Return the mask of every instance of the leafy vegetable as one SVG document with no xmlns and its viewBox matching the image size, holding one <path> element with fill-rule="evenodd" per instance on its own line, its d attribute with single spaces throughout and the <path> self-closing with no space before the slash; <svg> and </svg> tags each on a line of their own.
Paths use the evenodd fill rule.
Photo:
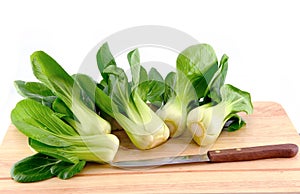
<svg viewBox="0 0 300 194">
<path fill-rule="evenodd" d="M 169 98 L 166 104 L 157 111 L 157 113 L 165 122 L 168 126 L 170 131 L 170 136 L 175 137 L 179 136 L 183 133 L 186 128 L 186 119 L 188 111 L 188 107 L 191 102 L 200 98 L 204 97 L 206 91 L 209 83 L 212 77 L 217 70 L 218 64 L 216 56 L 214 51 L 210 45 L 204 44 L 198 44 L 187 48 L 183 52 L 179 54 L 176 64 L 176 84 L 174 89 L 176 94 Z M 167 76 L 170 85 L 174 85 L 169 79 Z M 174 79 L 174 75 L 170 74 Z"/>
<path fill-rule="evenodd" d="M 11 168 L 11 177 L 18 182 L 35 182 L 56 176 L 61 179 L 68 179 L 81 171 L 87 162 L 107 163 L 113 160 L 119 146 L 119 139 L 111 133 L 112 129 L 124 129 L 132 142 L 136 147 L 143 150 L 153 148 L 162 144 L 168 140 L 169 136 L 174 137 L 180 136 L 186 129 L 190 130 L 196 143 L 202 146 L 208 146 L 215 142 L 224 127 L 229 131 L 236 131 L 246 124 L 238 113 L 243 112 L 250 114 L 253 109 L 250 94 L 231 85 L 225 83 L 228 67 L 228 55 L 223 55 L 219 64 L 213 48 L 207 44 L 192 45 L 180 53 L 176 61 L 176 72 L 169 72 L 164 79 L 154 67 L 148 71 L 142 66 L 138 49 L 129 52 L 127 56 L 130 67 L 132 80 L 128 79 L 123 69 L 118 67 L 107 43 L 104 43 L 99 49 L 96 56 L 97 63 L 102 79 L 99 84 L 88 75 L 82 74 L 69 75 L 56 61 L 43 51 L 36 51 L 30 57 L 34 74 L 40 82 L 33 82 L 15 81 L 15 86 L 17 90 L 25 99 L 17 103 L 11 114 L 12 123 L 24 134 L 28 137 L 28 143 L 37 153 L 18 162 Z"/>
<path fill-rule="evenodd" d="M 224 85 L 227 73 L 228 67 L 228 56 L 224 54 L 221 59 L 219 67 L 217 72 L 215 72 L 214 76 L 208 86 L 205 95 L 203 102 L 200 104 L 204 104 L 208 102 L 213 102 L 213 104 L 219 103 L 222 100 L 220 90 L 223 85 Z M 236 115 L 229 118 L 224 127 L 227 131 L 234 131 L 239 129 L 242 127 L 246 124 L 239 115 Z"/>
<path fill-rule="evenodd" d="M 157 146 L 165 142 L 169 136 L 169 130 L 165 124 L 151 109 L 143 100 L 140 96 L 138 86 L 142 77 L 140 77 L 141 72 L 143 72 L 139 63 L 139 57 L 137 50 L 128 54 L 128 60 L 131 66 L 132 78 L 132 85 L 128 83 L 127 77 L 123 69 L 117 67 L 115 63 L 103 64 L 99 58 L 98 63 L 99 69 L 104 78 L 108 78 L 106 80 L 108 88 L 108 92 L 113 102 L 112 105 L 114 113 L 114 117 L 123 128 L 135 146 L 140 149 L 149 149 Z M 105 44 L 100 48 L 97 56 L 112 56 L 109 49 L 108 45 Z M 109 61 L 115 61 L 111 57 Z"/>
<path fill-rule="evenodd" d="M 53 59 L 48 55 L 40 50 L 31 55 L 32 66 L 35 76 L 44 83 L 32 82 L 27 83 L 20 81 L 16 81 L 16 86 L 21 94 L 28 99 L 20 101 L 11 112 L 11 119 L 14 125 L 23 133 L 29 137 L 29 145 L 39 153 L 49 157 L 43 161 L 46 166 L 36 161 L 38 157 L 32 157 L 25 161 L 21 161 L 18 165 L 13 167 L 12 175 L 18 181 L 36 181 L 49 178 L 53 176 L 57 176 L 64 179 L 72 176 L 78 172 L 83 168 L 86 161 L 90 161 L 104 163 L 112 161 L 118 149 L 119 141 L 117 137 L 110 133 L 110 124 L 99 116 L 95 111 L 95 106 L 92 99 L 83 91 L 75 80 Z M 35 160 L 36 168 L 41 167 L 41 173 L 35 180 L 27 174 L 21 176 L 18 170 L 20 166 L 29 167 Z M 53 99 L 46 107 L 42 100 L 48 97 L 53 97 Z M 52 163 L 54 159 L 58 161 Z"/>
<path fill-rule="evenodd" d="M 196 143 L 201 146 L 207 146 L 213 144 L 216 140 L 221 132 L 226 122 L 232 117 L 237 118 L 241 118 L 236 114 L 239 112 L 244 112 L 248 114 L 252 114 L 253 107 L 251 102 L 251 98 L 249 93 L 241 90 L 231 85 L 227 84 L 222 86 L 220 90 L 221 100 L 218 104 L 208 103 L 198 107 L 190 111 L 187 118 L 187 126 L 189 130 L 193 133 L 193 138 Z M 240 127 L 243 121 L 240 119 L 238 121 Z"/>
<path fill-rule="evenodd" d="M 38 152 L 51 156 L 70 163 L 77 163 L 81 160 L 100 162 L 100 163 L 112 161 L 117 151 L 119 142 L 117 137 L 111 134 L 100 134 L 102 133 L 86 135 L 81 135 L 73 128 L 60 119 L 55 112 L 53 112 L 50 108 L 39 103 L 31 99 L 25 99 L 17 103 L 16 107 L 12 110 L 11 117 L 13 123 L 18 129 L 20 131 L 30 138 L 29 145 Z M 82 129 L 84 126 L 80 126 Z"/>
<path fill-rule="evenodd" d="M 14 164 L 11 170 L 11 175 L 14 180 L 18 182 L 34 182 L 43 180 L 51 178 L 55 176 L 61 179 L 67 179 L 72 177 L 76 174 L 80 172 L 84 167 L 86 162 L 85 161 L 81 161 L 75 164 L 65 162 L 61 160 L 39 153 L 28 157 Z"/>
</svg>

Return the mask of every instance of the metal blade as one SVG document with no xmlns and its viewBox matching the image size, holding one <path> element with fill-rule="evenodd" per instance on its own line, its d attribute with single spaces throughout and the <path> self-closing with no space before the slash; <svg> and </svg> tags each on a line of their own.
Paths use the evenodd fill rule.
<svg viewBox="0 0 300 194">
<path fill-rule="evenodd" d="M 201 162 L 206 162 L 210 161 L 206 153 L 202 155 L 190 155 L 182 156 L 170 157 L 158 158 L 142 160 L 121 161 L 109 163 L 113 166 L 121 168 L 131 168 L 148 167 L 165 165 L 178 164 L 192 163 Z"/>
</svg>

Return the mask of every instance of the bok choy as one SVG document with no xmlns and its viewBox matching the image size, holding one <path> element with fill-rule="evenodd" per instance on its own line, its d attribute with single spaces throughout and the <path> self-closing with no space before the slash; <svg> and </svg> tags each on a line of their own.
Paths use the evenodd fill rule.
<svg viewBox="0 0 300 194">
<path fill-rule="evenodd" d="M 42 105 L 42 104 L 31 99 L 25 99 L 17 103 L 11 114 L 11 118 L 13 123 L 18 129 L 20 131 L 30 138 L 29 145 L 34 149 L 40 153 L 55 157 L 64 161 L 72 163 L 77 163 L 81 160 L 99 162 L 107 162 L 112 160 L 118 148 L 118 140 L 113 134 L 93 134 L 84 136 L 80 135 L 77 131 L 59 118 L 60 115 L 51 110 L 49 107 Z"/>
<path fill-rule="evenodd" d="M 34 75 L 52 91 L 59 98 L 66 104 L 73 113 L 75 117 L 79 120 L 80 124 L 78 128 L 80 134 L 85 135 L 109 133 L 111 132 L 111 127 L 108 122 L 97 115 L 94 110 L 89 109 L 83 102 L 80 98 L 80 88 L 74 80 L 56 61 L 43 51 L 37 51 L 31 55 L 32 68 Z"/>
<path fill-rule="evenodd" d="M 17 91 L 25 98 L 16 104 L 15 108 L 11 112 L 11 120 L 18 130 L 28 137 L 28 143 L 37 153 L 18 162 L 11 168 L 11 177 L 18 182 L 31 182 L 43 180 L 56 176 L 62 179 L 70 178 L 82 170 L 87 162 L 109 163 L 114 159 L 119 147 L 119 138 L 110 132 L 114 129 L 123 129 L 136 148 L 143 150 L 154 148 L 164 143 L 171 137 L 177 137 L 188 131 L 192 133 L 194 141 L 201 146 L 210 146 L 215 142 L 225 125 L 230 132 L 239 129 L 246 124 L 238 113 L 243 112 L 250 114 L 253 110 L 250 94 L 231 85 L 225 83 L 228 67 L 228 56 L 224 54 L 219 62 L 213 48 L 207 44 L 192 45 L 181 52 L 176 61 L 176 72 L 169 72 L 165 78 L 154 68 L 147 70 L 142 66 L 138 49 L 133 49 L 127 56 L 132 79 L 128 80 L 125 70 L 117 66 L 116 61 L 109 48 L 108 44 L 104 43 L 99 49 L 95 58 L 102 77 L 100 82 L 93 80 L 89 75 L 81 74 L 70 75 L 51 57 L 43 51 L 35 51 L 30 58 L 34 75 L 41 82 L 26 82 L 19 80 L 14 82 Z"/>
<path fill-rule="evenodd" d="M 229 84 L 224 84 L 220 89 L 220 94 L 221 100 L 218 104 L 208 103 L 198 107 L 190 111 L 187 118 L 187 127 L 193 134 L 193 138 L 196 143 L 201 146 L 207 146 L 211 145 L 215 142 L 222 130 L 225 124 L 229 119 L 234 118 L 238 118 L 237 122 L 239 125 L 243 122 L 237 114 L 239 112 L 244 112 L 248 114 L 252 114 L 253 107 L 251 102 L 251 98 L 249 93 L 241 90 Z"/>
<path fill-rule="evenodd" d="M 32 68 L 35 76 L 43 83 L 16 81 L 15 85 L 21 95 L 27 98 L 17 103 L 16 107 L 11 111 L 11 119 L 13 124 L 24 134 L 29 138 L 29 144 L 38 154 L 31 156 L 16 163 L 11 170 L 11 174 L 14 179 L 19 182 L 32 182 L 42 180 L 56 176 L 63 179 L 69 178 L 81 171 L 87 161 L 102 163 L 107 163 L 113 160 L 119 146 L 119 140 L 115 135 L 110 134 L 111 128 L 110 124 L 98 115 L 94 110 L 95 106 L 92 101 L 75 80 L 53 59 L 48 55 L 40 50 L 31 55 Z M 105 97 L 102 102 L 107 101 Z M 29 174 L 34 172 L 34 175 Z"/>
<path fill-rule="evenodd" d="M 135 146 L 140 149 L 150 149 L 164 143 L 169 137 L 169 130 L 167 126 L 143 100 L 139 94 L 137 85 L 140 83 L 140 75 L 143 71 L 140 65 L 138 51 L 136 50 L 128 54 L 128 60 L 131 66 L 132 74 L 132 84 L 129 84 L 128 79 L 123 69 L 118 68 L 110 51 L 107 42 L 98 50 L 97 58 L 98 66 L 103 78 L 103 82 L 107 85 L 106 89 L 112 101 L 112 106 L 115 119 L 123 128 Z"/>
<path fill-rule="evenodd" d="M 192 101 L 196 101 L 200 98 L 204 97 L 205 91 L 207 90 L 208 84 L 211 80 L 214 74 L 218 68 L 218 63 L 216 55 L 213 49 L 210 45 L 206 44 L 200 44 L 189 47 L 179 54 L 176 63 L 176 76 L 172 76 L 176 79 L 174 91 L 175 93 L 168 100 L 165 105 L 158 110 L 157 113 L 166 123 L 169 127 L 171 136 L 174 137 L 180 136 L 186 128 L 186 119 L 188 112 L 189 105 Z"/>
</svg>

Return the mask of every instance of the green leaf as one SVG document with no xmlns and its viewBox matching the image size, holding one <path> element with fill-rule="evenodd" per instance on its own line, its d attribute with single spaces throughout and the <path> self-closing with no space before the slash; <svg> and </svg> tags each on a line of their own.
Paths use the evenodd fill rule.
<svg viewBox="0 0 300 194">
<path fill-rule="evenodd" d="M 138 93 L 138 95 L 142 98 L 144 102 L 147 102 L 147 100 L 150 88 L 149 83 L 148 76 L 147 72 L 145 68 L 141 66 L 138 67 L 140 68 L 134 68 L 136 69 L 134 70 L 139 69 L 139 74 L 137 75 L 133 73 L 132 74 L 132 79 L 136 79 L 135 76 L 137 76 L 139 77 L 139 81 L 138 82 L 134 87 L 133 82 L 129 83 L 132 93 L 133 90 Z"/>
<path fill-rule="evenodd" d="M 68 117 L 74 117 L 73 113 L 72 112 L 66 105 L 63 101 L 58 98 L 53 102 L 52 107 L 52 109 L 57 113 L 59 113 L 64 115 Z"/>
<path fill-rule="evenodd" d="M 45 106 L 52 107 L 52 103 L 58 98 L 55 96 L 49 96 L 42 98 L 41 103 Z"/>
<path fill-rule="evenodd" d="M 133 50 L 127 54 L 127 58 L 129 62 L 130 66 L 140 65 L 140 57 L 138 49 L 135 49 Z"/>
<path fill-rule="evenodd" d="M 207 92 L 210 99 L 217 103 L 219 103 L 221 100 L 220 88 L 224 85 L 227 73 L 228 67 L 228 56 L 224 54 L 221 59 L 219 68 L 217 72 L 215 72 L 215 74 L 208 87 L 207 88 Z"/>
<path fill-rule="evenodd" d="M 136 88 L 141 82 L 140 81 L 140 57 L 138 49 L 136 49 L 128 53 L 127 58 L 130 65 L 131 72 L 132 76 L 132 88 Z"/>
<path fill-rule="evenodd" d="M 161 82 L 164 82 L 164 80 L 160 73 L 157 71 L 158 70 L 152 67 L 149 72 L 149 80 L 153 80 Z"/>
<path fill-rule="evenodd" d="M 50 170 L 52 174 L 56 175 L 58 178 L 63 179 L 68 179 L 72 177 L 81 171 L 85 166 L 86 162 L 84 161 L 79 161 L 78 163 L 74 164 L 62 161 L 52 166 Z"/>
<path fill-rule="evenodd" d="M 221 89 L 220 94 L 221 92 L 222 102 L 226 102 L 230 107 L 230 112 L 231 114 L 227 117 L 231 118 L 232 115 L 234 115 L 239 112 L 244 112 L 248 114 L 251 114 L 253 110 L 253 106 L 252 104 L 251 97 L 250 93 L 241 90 L 229 84 L 225 84 Z"/>
<path fill-rule="evenodd" d="M 136 49 L 130 52 L 129 52 L 127 56 L 131 71 L 132 77 L 131 88 L 132 92 L 134 89 L 143 100 L 145 102 L 150 102 L 155 105 L 160 106 L 163 100 L 164 86 L 164 82 L 163 78 L 160 74 L 155 68 L 151 68 L 149 72 L 149 75 L 147 75 L 147 71 L 141 66 L 140 61 L 140 56 L 138 50 L 139 49 Z"/>
<path fill-rule="evenodd" d="M 51 173 L 51 170 L 52 166 L 53 166 L 59 162 L 59 160 L 40 153 L 38 153 L 34 155 L 23 159 L 20 161 L 14 164 L 11 170 L 11 176 L 15 181 L 24 183 L 27 182 L 35 182 L 48 179 L 54 177 L 55 175 Z"/>
<path fill-rule="evenodd" d="M 34 139 L 30 138 L 28 140 L 28 144 L 36 151 L 43 154 L 56 158 L 63 161 L 71 163 L 75 163 L 79 162 L 79 157 L 75 154 L 77 153 L 68 152 L 72 149 L 71 145 L 67 147 L 51 146 Z"/>
<path fill-rule="evenodd" d="M 109 47 L 107 42 L 103 44 L 98 51 L 96 56 L 98 68 L 105 82 L 108 83 L 108 76 L 104 71 L 105 68 L 111 65 L 114 66 L 116 66 L 116 63 L 114 58 L 110 51 Z"/>
<path fill-rule="evenodd" d="M 127 77 L 123 69 L 119 68 L 115 66 L 108 66 L 103 72 L 110 76 L 109 77 L 108 83 L 109 87 L 109 93 L 110 97 L 114 103 L 114 104 L 117 108 L 118 106 L 119 112 L 125 113 L 129 106 L 130 96 L 130 91 Z"/>
<path fill-rule="evenodd" d="M 177 77 L 175 76 L 177 76 L 175 72 L 169 72 L 166 77 L 165 80 L 165 84 L 164 101 L 165 103 L 172 97 L 176 95 L 175 89 Z"/>
<path fill-rule="evenodd" d="M 148 76 L 147 72 L 144 67 L 143 68 L 140 64 L 140 57 L 138 49 L 136 49 L 128 53 L 127 57 L 130 67 L 131 72 L 132 80 L 130 84 L 131 92 L 135 91 L 143 100 L 145 102 L 147 102 L 148 98 L 147 99 L 150 89 L 150 88 L 148 80 Z"/>
<path fill-rule="evenodd" d="M 50 146 L 42 143 L 33 139 L 29 139 L 29 145 L 38 152 L 57 158 L 66 162 L 75 163 L 79 162 L 79 160 L 92 161 L 90 162 L 104 163 L 112 161 L 118 149 L 119 143 L 119 139 L 115 135 L 111 134 L 98 134 L 100 135 L 82 136 L 77 136 L 69 137 L 70 141 L 72 145 L 65 147 L 60 147 Z"/>
<path fill-rule="evenodd" d="M 65 162 L 50 156 L 40 153 L 36 154 L 28 157 L 21 160 L 13 165 L 11 169 L 11 176 L 15 181 L 24 183 L 41 181 L 44 180 L 49 179 L 56 176 L 61 179 L 67 179 L 72 177 L 83 169 L 86 163 L 85 161 L 80 161 L 76 164 Z"/>
<path fill-rule="evenodd" d="M 236 114 L 237 115 L 233 115 L 226 123 L 224 127 L 225 130 L 230 132 L 238 130 L 244 126 L 246 125 L 246 123 L 240 116 Z"/>
<path fill-rule="evenodd" d="M 13 124 L 23 133 L 29 137 L 39 140 L 47 144 L 51 145 L 49 141 L 52 138 L 57 140 L 57 143 L 60 142 L 62 143 L 61 146 L 65 145 L 69 145 L 69 143 L 64 143 L 65 141 L 59 137 L 55 137 L 55 135 L 63 134 L 72 136 L 73 135 L 77 135 L 76 131 L 71 127 L 66 124 L 56 115 L 54 113 L 50 108 L 43 105 L 31 99 L 24 99 L 17 103 L 16 107 L 12 110 L 11 115 L 11 119 Z M 39 137 L 40 134 L 43 137 Z M 45 138 L 46 135 L 49 138 Z"/>
<path fill-rule="evenodd" d="M 180 53 L 177 59 L 176 64 L 177 71 L 183 72 L 180 76 L 184 76 L 192 83 L 194 88 L 197 93 L 198 98 L 204 97 L 205 92 L 208 85 L 213 76 L 218 68 L 218 61 L 215 52 L 211 46 L 207 44 L 198 44 L 189 47 Z M 179 76 L 178 80 L 182 80 Z"/>
<path fill-rule="evenodd" d="M 76 76 L 74 77 L 77 83 L 78 83 L 82 90 L 84 90 L 88 96 L 92 99 L 94 99 L 96 104 L 100 109 L 101 111 L 105 111 L 104 112 L 112 117 L 114 117 L 114 114 L 112 110 L 112 103 L 113 103 L 108 95 L 103 91 L 99 88 L 97 87 L 96 83 L 92 78 L 87 75 L 83 74 L 76 74 Z"/>
<path fill-rule="evenodd" d="M 16 80 L 15 82 L 14 80 L 14 85 L 18 93 L 22 96 L 26 98 L 30 98 L 42 103 L 48 106 L 50 106 L 57 97 L 53 94 L 51 90 L 43 84 L 38 82 L 25 82 L 20 80 Z"/>
<path fill-rule="evenodd" d="M 147 100 L 153 104 L 157 105 L 155 106 L 159 106 L 162 104 L 163 100 L 163 95 L 165 91 L 165 84 L 163 78 L 160 74 L 155 68 L 151 68 L 149 72 L 149 80 L 147 84 L 149 88 L 148 89 Z"/>
<path fill-rule="evenodd" d="M 20 95 L 24 96 L 22 97 L 27 97 L 37 99 L 41 99 L 48 96 L 54 96 L 54 95 L 51 90 L 44 85 L 44 84 L 37 82 L 27 82 L 19 80 L 17 80 L 13 82 L 15 86 Z"/>
<path fill-rule="evenodd" d="M 31 119 L 25 119 L 17 121 L 13 120 L 13 123 L 18 129 L 20 131 L 27 136 L 31 138 L 39 140 L 44 143 L 48 145 L 63 147 L 67 147 L 70 146 L 70 142 L 63 138 L 62 139 L 58 132 L 58 134 L 55 134 L 55 132 L 51 131 L 46 128 L 45 130 L 42 126 L 43 125 L 39 125 L 38 121 Z"/>
<path fill-rule="evenodd" d="M 68 87 L 73 87 L 74 82 L 72 78 L 56 61 L 43 51 L 35 51 L 30 57 L 32 65 L 33 72 L 36 77 L 42 82 L 53 92 L 58 96 L 59 92 L 63 93 L 66 95 L 70 95 L 70 90 L 68 90 Z M 62 88 L 55 84 L 52 80 L 56 80 L 60 82 L 65 84 L 65 87 Z M 61 97 L 61 94 L 59 97 L 64 101 Z"/>
</svg>

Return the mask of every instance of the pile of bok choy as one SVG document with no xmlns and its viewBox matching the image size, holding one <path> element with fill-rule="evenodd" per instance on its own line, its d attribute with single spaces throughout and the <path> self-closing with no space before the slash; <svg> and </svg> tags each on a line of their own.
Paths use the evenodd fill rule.
<svg viewBox="0 0 300 194">
<path fill-rule="evenodd" d="M 16 90 L 25 98 L 17 103 L 11 114 L 11 120 L 18 130 L 28 137 L 28 143 L 37 153 L 14 164 L 11 170 L 11 177 L 18 182 L 34 182 L 57 176 L 62 179 L 68 179 L 81 171 L 87 162 L 109 163 L 114 159 L 119 147 L 119 138 L 113 134 L 112 130 L 119 129 L 124 130 L 135 147 L 142 150 L 154 148 L 168 141 L 168 139 L 180 137 L 185 131 L 191 132 L 194 140 L 199 146 L 213 145 L 226 124 L 229 131 L 237 130 L 246 125 L 238 113 L 243 112 L 250 114 L 253 110 L 250 94 L 231 85 L 225 84 L 225 80 L 228 68 L 228 55 L 223 55 L 219 63 L 215 52 L 209 44 L 199 44 L 190 46 L 180 53 L 176 62 L 176 71 L 168 73 L 165 79 L 154 67 L 147 71 L 142 65 L 138 49 L 133 49 L 127 56 L 132 79 L 128 80 L 125 70 L 117 66 L 116 61 L 109 48 L 108 43 L 104 43 L 99 49 L 95 57 L 101 77 L 101 81 L 97 82 L 88 75 L 84 74 L 69 75 L 55 60 L 43 51 L 36 51 L 30 56 L 33 73 L 38 80 L 37 82 L 15 81 Z"/>
</svg>

